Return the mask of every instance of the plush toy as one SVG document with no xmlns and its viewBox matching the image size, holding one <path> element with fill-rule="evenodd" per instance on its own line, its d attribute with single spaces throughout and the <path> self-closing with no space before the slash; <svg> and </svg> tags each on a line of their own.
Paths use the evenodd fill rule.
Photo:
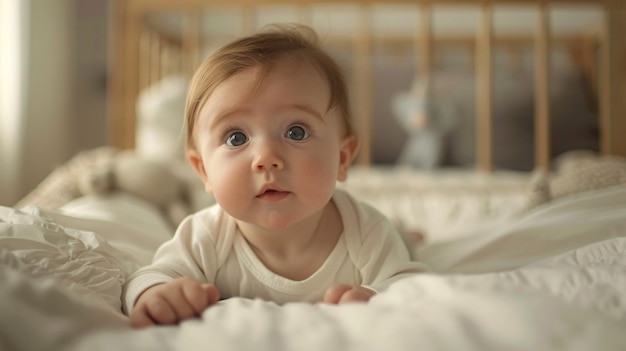
<svg viewBox="0 0 626 351">
<path fill-rule="evenodd" d="M 174 226 L 178 225 L 182 219 L 194 210 L 189 194 L 188 182 L 175 172 L 172 163 L 166 160 L 142 158 L 131 151 L 121 151 L 116 154 L 104 165 L 94 168 L 80 176 L 78 186 L 83 195 L 104 195 L 115 191 L 119 191 L 131 194 L 149 202 L 161 208 L 166 216 Z"/>
<path fill-rule="evenodd" d="M 396 163 L 419 169 L 432 169 L 442 164 L 445 152 L 445 141 L 454 124 L 454 113 L 451 108 L 451 102 L 447 102 L 443 107 L 436 103 L 430 87 L 417 78 L 413 84 L 410 90 L 399 94 L 394 97 L 392 103 L 392 108 L 394 115 L 408 135 L 405 145 Z"/>
<path fill-rule="evenodd" d="M 531 190 L 527 210 L 555 199 L 583 192 L 626 184 L 626 158 L 614 156 L 600 156 L 591 151 L 581 150 L 575 150 L 563 154 L 556 162 L 556 171 L 551 174 L 544 172 L 536 172 L 531 182 Z"/>
<path fill-rule="evenodd" d="M 143 157 L 156 158 L 170 158 L 184 159 L 184 138 L 181 133 L 183 129 L 183 118 L 187 93 L 188 79 L 182 75 L 171 75 L 165 77 L 158 82 L 141 91 L 137 99 L 137 127 L 135 152 Z"/>
</svg>

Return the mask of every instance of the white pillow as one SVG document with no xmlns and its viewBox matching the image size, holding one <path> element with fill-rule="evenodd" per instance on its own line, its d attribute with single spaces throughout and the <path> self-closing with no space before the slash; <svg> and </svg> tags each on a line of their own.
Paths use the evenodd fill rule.
<svg viewBox="0 0 626 351">
<path fill-rule="evenodd" d="M 164 217 L 161 211 L 154 205 L 130 194 L 118 192 L 105 196 L 87 196 L 75 199 L 63 206 L 58 214 L 52 213 L 46 213 L 61 224 L 76 228 L 92 230 L 96 232 L 113 246 L 134 256 L 138 265 L 146 265 L 151 262 L 154 253 L 160 244 L 172 237 L 175 230 Z"/>
</svg>

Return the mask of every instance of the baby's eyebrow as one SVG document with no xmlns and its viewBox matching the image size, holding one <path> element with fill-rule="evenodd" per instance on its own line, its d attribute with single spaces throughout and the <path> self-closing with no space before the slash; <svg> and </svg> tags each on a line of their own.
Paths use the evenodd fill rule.
<svg viewBox="0 0 626 351">
<path fill-rule="evenodd" d="M 209 130 L 214 130 L 219 123 L 228 118 L 234 115 L 245 114 L 252 112 L 248 109 L 235 108 L 233 109 L 226 109 L 218 113 L 212 120 L 209 125 Z M 313 107 L 307 104 L 289 104 L 281 107 L 280 110 L 299 110 L 305 112 L 305 113 L 314 117 L 324 123 L 324 118 L 322 114 Z"/>
<path fill-rule="evenodd" d="M 323 115 L 311 106 L 306 104 L 294 104 L 286 106 L 287 109 L 296 109 L 301 110 L 321 120 L 322 121 L 324 121 Z"/>
<path fill-rule="evenodd" d="M 213 130 L 221 121 L 226 119 L 233 115 L 239 114 L 241 113 L 245 113 L 249 110 L 236 108 L 234 109 L 226 109 L 217 113 L 217 114 L 212 120 L 209 125 L 209 130 Z"/>
</svg>

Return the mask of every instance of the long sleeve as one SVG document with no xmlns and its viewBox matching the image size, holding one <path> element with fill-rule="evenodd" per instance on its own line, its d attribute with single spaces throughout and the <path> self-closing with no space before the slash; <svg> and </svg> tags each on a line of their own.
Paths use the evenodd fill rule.
<svg viewBox="0 0 626 351">
<path fill-rule="evenodd" d="M 363 280 L 363 285 L 371 288 L 377 291 L 382 291 L 392 283 L 408 275 L 424 272 L 430 270 L 427 265 L 411 260 L 408 249 L 405 244 L 400 235 L 392 224 L 383 218 L 377 223 L 370 227 L 364 235 L 360 253 L 356 261 L 361 273 Z"/>
<path fill-rule="evenodd" d="M 157 284 L 164 283 L 183 276 L 191 277 L 202 283 L 213 283 L 215 278 L 215 272 L 218 266 L 218 257 L 213 238 L 203 221 L 207 219 L 205 215 L 196 214 L 186 218 L 179 226 L 173 238 L 161 245 L 155 254 L 152 264 L 140 269 L 131 276 L 124 288 L 123 311 L 129 313 L 139 295 L 148 288 Z M 206 269 L 210 267 L 215 269 Z"/>
<path fill-rule="evenodd" d="M 352 260 L 359 271 L 363 285 L 380 292 L 393 282 L 408 275 L 423 272 L 430 270 L 428 266 L 422 263 L 412 260 L 407 247 L 396 227 L 384 215 L 374 208 L 366 204 L 361 203 L 348 196 L 344 197 L 351 206 L 345 206 L 344 215 L 350 216 L 348 208 L 352 208 L 353 221 L 344 221 L 349 254 Z"/>
</svg>

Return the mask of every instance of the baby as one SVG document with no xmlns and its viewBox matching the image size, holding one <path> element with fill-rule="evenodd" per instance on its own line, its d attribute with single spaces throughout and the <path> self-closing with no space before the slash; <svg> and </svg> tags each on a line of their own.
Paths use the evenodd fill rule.
<svg viewBox="0 0 626 351">
<path fill-rule="evenodd" d="M 157 324 L 172 324 L 197 316 L 221 298 L 237 297 L 266 299 L 281 304 L 300 301 L 336 304 L 366 301 L 398 278 L 427 269 L 423 264 L 412 261 L 400 235 L 390 221 L 372 207 L 359 202 L 346 193 L 336 189 L 336 182 L 345 180 L 358 148 L 358 141 L 351 127 L 348 94 L 339 66 L 317 45 L 315 33 L 308 27 L 281 27 L 237 40 L 220 49 L 202 63 L 190 83 L 185 114 L 188 159 L 202 181 L 206 191 L 215 197 L 217 204 L 187 217 L 179 226 L 174 237 L 159 248 L 152 263 L 134 274 L 125 287 L 124 308 L 136 328 Z"/>
</svg>

